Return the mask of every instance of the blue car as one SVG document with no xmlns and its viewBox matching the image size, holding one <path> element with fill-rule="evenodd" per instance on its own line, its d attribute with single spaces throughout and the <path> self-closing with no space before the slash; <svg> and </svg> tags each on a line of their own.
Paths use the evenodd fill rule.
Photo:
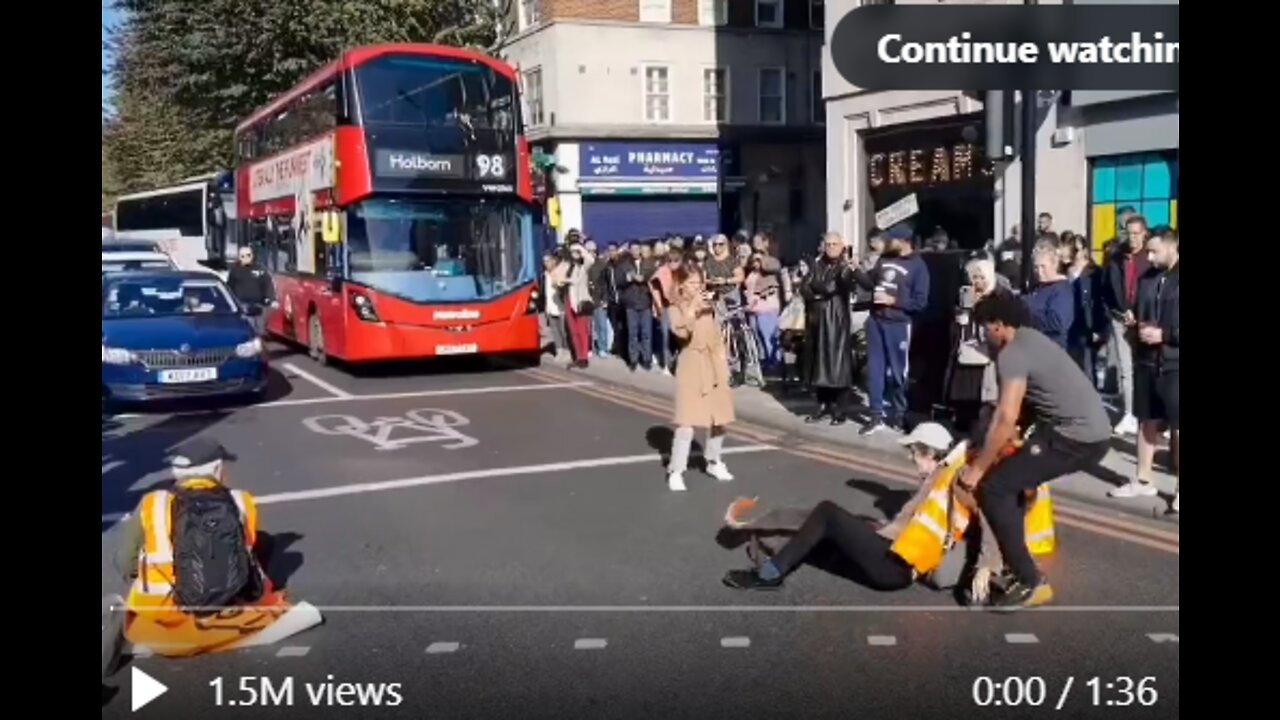
<svg viewBox="0 0 1280 720">
<path fill-rule="evenodd" d="M 260 337 L 227 286 L 217 276 L 200 272 L 158 270 L 104 274 L 102 281 L 102 382 L 105 399 L 131 401 L 229 395 L 261 395 L 267 385 L 268 363 Z"/>
</svg>

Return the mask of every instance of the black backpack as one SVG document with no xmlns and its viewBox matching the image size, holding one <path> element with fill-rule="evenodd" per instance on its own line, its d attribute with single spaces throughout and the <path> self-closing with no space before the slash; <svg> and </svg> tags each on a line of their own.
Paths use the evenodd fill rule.
<svg viewBox="0 0 1280 720">
<path fill-rule="evenodd" d="M 245 543 L 245 530 L 238 507 L 230 490 L 220 485 L 209 488 L 180 488 L 175 491 L 172 539 L 174 554 L 175 595 L 180 607 L 213 608 L 229 605 L 236 599 L 256 600 L 261 594 L 261 584 L 255 563 Z M 198 615 L 211 614 L 217 610 L 196 611 Z"/>
</svg>

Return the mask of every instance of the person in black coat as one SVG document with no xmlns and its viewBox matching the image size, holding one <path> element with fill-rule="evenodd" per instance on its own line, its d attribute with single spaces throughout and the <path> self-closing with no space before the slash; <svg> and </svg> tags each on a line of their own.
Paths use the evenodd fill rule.
<svg viewBox="0 0 1280 720">
<path fill-rule="evenodd" d="M 845 410 L 847 394 L 853 383 L 853 342 L 851 328 L 851 295 L 855 289 L 854 273 L 844 254 L 845 243 L 838 233 L 824 235 L 823 252 L 812 271 L 800 284 L 799 291 L 806 303 L 806 347 L 804 376 L 815 392 L 819 405 L 818 411 L 805 419 L 812 424 L 828 416 L 833 426 L 846 422 Z"/>
<path fill-rule="evenodd" d="M 1061 256 L 1067 267 L 1066 273 L 1073 285 L 1074 308 L 1073 320 L 1068 332 L 1068 352 L 1094 384 L 1098 387 L 1098 364 L 1099 352 L 1109 335 L 1111 328 L 1105 305 L 1101 297 L 1103 274 L 1092 260 L 1085 238 L 1073 235 L 1061 249 Z"/>
</svg>

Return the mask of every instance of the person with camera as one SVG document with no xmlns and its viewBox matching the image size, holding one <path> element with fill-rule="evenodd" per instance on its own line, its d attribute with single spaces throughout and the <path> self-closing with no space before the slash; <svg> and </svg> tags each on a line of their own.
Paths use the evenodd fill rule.
<svg viewBox="0 0 1280 720">
<path fill-rule="evenodd" d="M 686 470 L 695 427 L 708 428 L 704 454 L 707 473 L 721 482 L 732 481 L 733 477 L 721 458 L 726 426 L 735 420 L 726 348 L 712 309 L 713 297 L 706 287 L 702 271 L 686 264 L 672 272 L 677 295 L 669 310 L 671 330 L 679 343 L 679 361 L 676 366 L 675 431 L 667 472 L 668 487 L 672 492 L 686 491 L 683 475 Z"/>
</svg>

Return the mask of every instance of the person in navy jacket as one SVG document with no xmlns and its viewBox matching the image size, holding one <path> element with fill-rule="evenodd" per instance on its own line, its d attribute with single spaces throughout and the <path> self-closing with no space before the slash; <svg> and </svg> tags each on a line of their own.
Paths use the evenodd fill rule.
<svg viewBox="0 0 1280 720">
<path fill-rule="evenodd" d="M 899 428 L 904 423 L 907 406 L 906 392 L 912 319 L 925 308 L 929 297 L 930 278 L 926 263 L 914 252 L 910 227 L 901 223 L 887 229 L 885 251 L 869 273 L 857 267 L 853 277 L 859 285 L 873 293 L 873 306 L 866 324 L 868 352 L 868 388 L 872 417 L 860 434 L 869 435 L 885 427 L 887 423 Z M 888 393 L 889 408 L 886 412 L 886 389 Z"/>
<path fill-rule="evenodd" d="M 1031 316 L 1033 326 L 1056 344 L 1066 350 L 1068 346 L 1068 338 L 1075 316 L 1075 296 L 1072 282 L 1061 272 L 1059 252 L 1053 244 L 1045 243 L 1037 245 L 1033 252 L 1033 266 L 1038 285 L 1024 299 Z"/>
</svg>

